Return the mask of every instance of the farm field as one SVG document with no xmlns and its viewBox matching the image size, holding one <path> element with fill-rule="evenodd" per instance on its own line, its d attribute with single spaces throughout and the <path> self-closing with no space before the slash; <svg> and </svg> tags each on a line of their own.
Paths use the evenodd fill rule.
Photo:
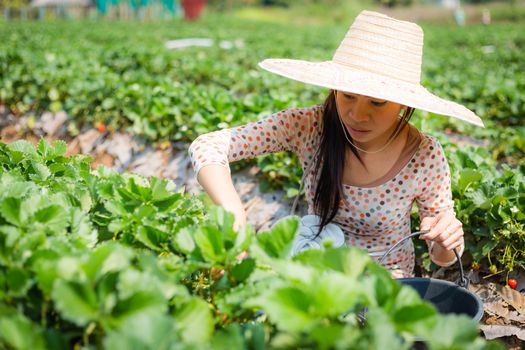
<svg viewBox="0 0 525 350">
<path fill-rule="evenodd" d="M 306 27 L 243 20 L 210 16 L 197 23 L 175 21 L 154 23 L 71 21 L 44 22 L 0 22 L 0 285 L 0 346 L 11 348 L 213 348 L 410 348 L 416 337 L 423 336 L 431 349 L 498 349 L 498 344 L 482 340 L 472 320 L 453 316 L 440 316 L 412 292 L 391 280 L 389 274 L 356 249 L 328 249 L 303 254 L 291 261 L 287 256 L 297 221 L 289 218 L 269 227 L 288 212 L 291 200 L 298 194 L 301 171 L 297 158 L 290 154 L 275 154 L 232 164 L 232 169 L 249 182 L 244 199 L 253 204 L 252 226 L 235 233 L 232 218 L 199 194 L 187 157 L 188 144 L 201 133 L 244 124 L 289 107 L 303 107 L 321 103 L 328 91 L 279 78 L 256 67 L 267 56 L 327 60 L 347 30 L 345 26 L 310 25 Z M 481 327 L 484 338 L 501 338 L 506 331 L 506 347 L 523 347 L 525 316 L 525 96 L 525 23 L 496 23 L 489 26 L 445 27 L 425 24 L 425 51 L 422 82 L 430 91 L 463 104 L 481 116 L 487 128 L 482 129 L 417 110 L 411 123 L 440 139 L 450 162 L 455 209 L 467 235 L 464 265 L 486 307 Z M 419 275 L 455 279 L 458 271 L 438 269 L 423 252 L 417 263 Z M 210 47 L 168 48 L 170 40 L 205 37 L 214 41 Z M 356 315 L 367 307 L 369 321 L 362 325 Z M 255 218 L 261 205 L 271 214 Z M 517 280 L 515 289 L 503 287 L 511 280 Z M 415 211 L 412 222 L 414 231 L 419 225 Z M 238 258 L 243 251 L 249 251 L 249 258 Z"/>
</svg>

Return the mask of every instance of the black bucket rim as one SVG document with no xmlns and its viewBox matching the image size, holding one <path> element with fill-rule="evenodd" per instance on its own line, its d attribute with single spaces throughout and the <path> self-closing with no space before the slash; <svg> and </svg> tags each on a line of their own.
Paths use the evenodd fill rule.
<svg viewBox="0 0 525 350">
<path fill-rule="evenodd" d="M 401 278 L 395 279 L 405 285 L 410 286 L 402 282 L 419 282 L 434 283 L 439 285 L 443 285 L 460 291 L 473 299 L 477 306 L 477 310 L 476 315 L 472 316 L 462 313 L 464 315 L 479 323 L 484 315 L 484 305 L 482 301 L 478 295 L 472 292 L 466 288 L 459 285 L 455 283 L 450 281 L 432 278 L 418 277 L 409 278 Z M 431 304 L 431 302 L 422 298 L 422 299 Z"/>
</svg>

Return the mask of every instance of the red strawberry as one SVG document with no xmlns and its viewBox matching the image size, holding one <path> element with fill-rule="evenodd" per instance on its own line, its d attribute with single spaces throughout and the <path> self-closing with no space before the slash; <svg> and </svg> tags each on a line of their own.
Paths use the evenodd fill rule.
<svg viewBox="0 0 525 350">
<path fill-rule="evenodd" d="M 507 282 L 507 284 L 510 288 L 515 289 L 516 289 L 517 285 L 517 283 L 516 279 L 509 279 Z"/>
<path fill-rule="evenodd" d="M 106 128 L 107 129 L 105 124 L 101 122 L 97 122 L 96 124 L 95 122 L 95 126 L 97 130 L 101 133 L 102 133 L 106 132 Z"/>
</svg>

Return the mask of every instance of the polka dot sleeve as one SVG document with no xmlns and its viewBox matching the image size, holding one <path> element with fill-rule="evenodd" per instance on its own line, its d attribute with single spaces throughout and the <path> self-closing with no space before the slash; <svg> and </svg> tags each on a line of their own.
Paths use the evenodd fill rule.
<svg viewBox="0 0 525 350">
<path fill-rule="evenodd" d="M 449 166 L 441 146 L 436 139 L 429 137 L 429 142 L 426 147 L 426 159 L 420 166 L 418 186 L 421 189 L 419 194 L 416 198 L 419 214 L 421 220 L 426 217 L 433 217 L 440 213 L 448 211 L 454 211 L 454 204 L 451 191 L 451 179 Z M 433 242 L 426 241 L 429 248 L 430 256 L 433 262 L 441 266 L 451 266 L 457 259 L 447 262 L 442 262 L 436 259 L 433 254 Z M 459 255 L 462 255 L 464 248 L 462 245 L 459 250 Z"/>
<path fill-rule="evenodd" d="M 421 163 L 418 173 L 418 187 L 420 190 L 416 197 L 416 201 L 418 208 L 419 215 L 421 220 L 425 217 L 434 216 L 444 211 L 453 210 L 454 203 L 452 198 L 450 173 L 449 166 L 444 154 L 442 147 L 436 139 L 432 137 L 428 137 L 425 152 L 426 157 Z"/>
<path fill-rule="evenodd" d="M 212 132 L 201 135 L 194 140 L 189 148 L 189 153 L 196 176 L 203 166 L 213 164 L 219 164 L 229 169 L 229 162 L 245 159 L 249 159 L 259 155 L 282 151 L 291 151 L 300 155 L 301 151 L 305 145 L 318 131 L 320 105 L 306 108 L 291 108 L 275 113 L 264 119 L 241 126 Z"/>
</svg>

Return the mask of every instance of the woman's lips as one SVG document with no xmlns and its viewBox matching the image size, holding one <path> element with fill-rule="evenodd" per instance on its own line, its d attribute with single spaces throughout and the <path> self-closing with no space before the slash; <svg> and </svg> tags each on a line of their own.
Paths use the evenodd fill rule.
<svg viewBox="0 0 525 350">
<path fill-rule="evenodd" d="M 356 129 L 352 127 L 350 127 L 350 133 L 355 136 L 361 136 L 365 135 L 371 131 L 372 130 L 364 130 Z"/>
</svg>

